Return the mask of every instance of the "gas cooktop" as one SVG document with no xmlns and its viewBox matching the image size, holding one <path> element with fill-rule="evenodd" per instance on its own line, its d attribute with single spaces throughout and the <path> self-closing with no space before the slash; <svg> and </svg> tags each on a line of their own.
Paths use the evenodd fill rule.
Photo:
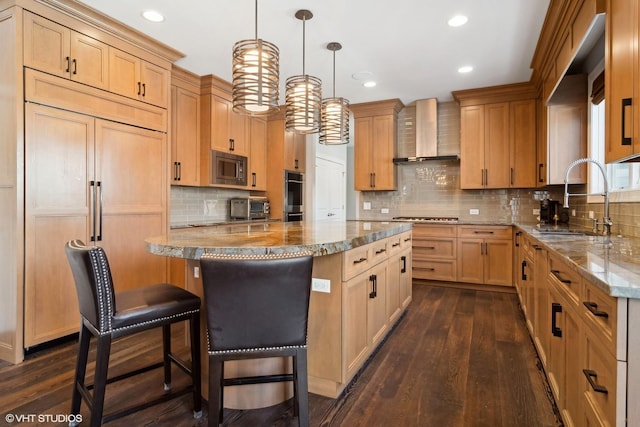
<svg viewBox="0 0 640 427">
<path fill-rule="evenodd" d="M 399 221 L 418 222 L 433 222 L 437 223 L 446 222 L 457 222 L 459 217 L 426 217 L 428 216 L 423 217 L 419 216 L 400 216 L 398 217 L 393 217 L 393 220 Z"/>
</svg>

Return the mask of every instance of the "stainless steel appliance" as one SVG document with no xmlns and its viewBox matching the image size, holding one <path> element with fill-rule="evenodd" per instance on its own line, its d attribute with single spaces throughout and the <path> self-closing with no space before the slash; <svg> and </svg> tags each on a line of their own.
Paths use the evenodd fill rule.
<svg viewBox="0 0 640 427">
<path fill-rule="evenodd" d="M 241 198 L 234 198 L 230 199 L 230 219 L 268 219 L 269 217 L 270 207 L 268 199 L 264 197 L 245 197 Z"/>
<path fill-rule="evenodd" d="M 211 184 L 220 184 L 229 185 L 246 186 L 247 182 L 247 157 L 218 151 L 212 150 L 211 157 Z"/>
<path fill-rule="evenodd" d="M 304 180 L 304 176 L 301 172 L 285 171 L 284 174 L 284 215 L 283 220 L 286 222 L 297 221 L 301 221 L 304 219 L 303 208 Z"/>
</svg>

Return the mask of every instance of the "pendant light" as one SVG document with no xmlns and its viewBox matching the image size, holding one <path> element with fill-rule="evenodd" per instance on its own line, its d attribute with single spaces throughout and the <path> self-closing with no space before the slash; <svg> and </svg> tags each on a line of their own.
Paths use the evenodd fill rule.
<svg viewBox="0 0 640 427">
<path fill-rule="evenodd" d="M 232 86 L 233 108 L 236 112 L 253 115 L 265 115 L 271 113 L 279 108 L 279 50 L 274 44 L 258 38 L 258 2 L 255 0 L 255 38 L 251 39 L 238 41 L 233 48 L 232 73 Z"/>
<path fill-rule="evenodd" d="M 322 98 L 321 91 L 321 80 L 316 77 L 305 74 L 305 25 L 306 21 L 312 18 L 313 14 L 307 10 L 297 10 L 295 17 L 303 21 L 303 75 L 289 77 L 286 81 L 285 88 L 285 102 L 286 106 L 285 121 L 285 130 L 303 134 L 317 133 L 320 128 L 321 102 Z"/>
<path fill-rule="evenodd" d="M 327 45 L 327 49 L 333 52 L 333 94 L 331 98 L 327 98 L 322 101 L 321 116 L 321 122 L 319 142 L 326 145 L 340 145 L 349 143 L 349 101 L 343 97 L 335 98 L 335 52 L 343 47 L 337 42 L 332 42 Z"/>
</svg>

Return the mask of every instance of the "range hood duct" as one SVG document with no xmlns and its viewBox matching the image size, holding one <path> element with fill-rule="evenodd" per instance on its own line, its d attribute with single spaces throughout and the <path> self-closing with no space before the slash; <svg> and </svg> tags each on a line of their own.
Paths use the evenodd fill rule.
<svg viewBox="0 0 640 427">
<path fill-rule="evenodd" d="M 436 98 L 416 100 L 416 110 L 415 131 L 416 135 L 415 146 L 415 152 L 406 157 L 400 157 L 392 159 L 394 163 L 409 163 L 433 160 L 457 160 L 460 158 L 456 155 L 438 155 L 437 142 L 438 144 L 437 102 Z"/>
</svg>

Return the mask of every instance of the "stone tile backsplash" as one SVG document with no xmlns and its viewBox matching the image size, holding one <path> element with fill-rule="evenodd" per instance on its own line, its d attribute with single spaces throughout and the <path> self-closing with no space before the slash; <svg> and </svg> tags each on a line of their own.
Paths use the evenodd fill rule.
<svg viewBox="0 0 640 427">
<path fill-rule="evenodd" d="M 229 217 L 229 200 L 234 197 L 245 197 L 249 195 L 249 191 L 220 188 L 200 187 L 171 186 L 171 206 L 170 225 L 173 227 L 192 224 L 203 224 L 217 222 L 228 221 Z"/>
</svg>

